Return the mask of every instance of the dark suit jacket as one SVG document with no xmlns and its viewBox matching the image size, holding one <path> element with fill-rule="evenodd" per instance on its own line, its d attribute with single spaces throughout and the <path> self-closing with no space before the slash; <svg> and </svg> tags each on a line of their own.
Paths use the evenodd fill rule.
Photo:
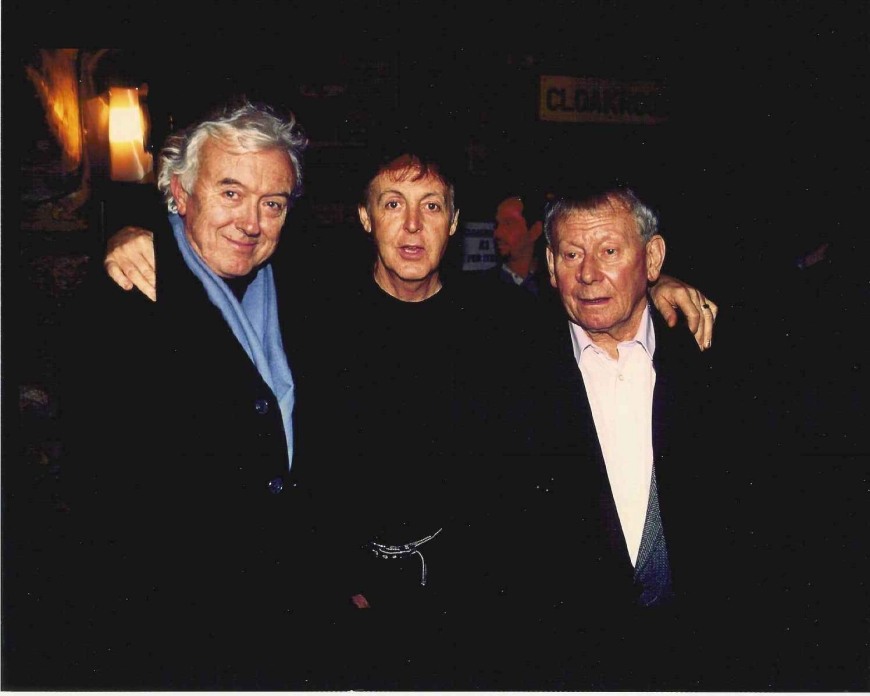
<svg viewBox="0 0 870 696">
<path fill-rule="evenodd" d="M 509 610 L 518 621 L 504 630 L 514 647 L 505 649 L 520 674 L 506 683 L 521 688 L 653 688 L 667 684 L 650 676 L 648 652 L 650 641 L 664 652 L 685 651 L 685 643 L 703 641 L 698 632 L 712 614 L 722 615 L 732 594 L 733 550 L 728 503 L 735 498 L 727 443 L 721 443 L 721 408 L 729 406 L 715 395 L 719 376 L 711 353 L 701 353 L 688 330 L 667 328 L 653 310 L 657 345 L 654 360 L 656 375 L 653 410 L 653 444 L 663 528 L 669 551 L 675 599 L 671 606 L 647 609 L 636 606 L 639 593 L 619 521 L 583 380 L 574 358 L 567 317 L 555 315 L 544 321 L 527 387 L 532 394 L 526 415 L 527 449 L 508 460 L 504 473 L 500 538 L 506 541 L 504 556 L 510 564 L 501 577 L 502 615 Z M 690 662 L 665 676 L 687 676 L 684 687 L 698 686 L 687 677 L 696 670 Z"/>
<path fill-rule="evenodd" d="M 72 315 L 62 403 L 66 453 L 62 471 L 71 488 L 72 515 L 79 525 L 69 564 L 78 570 L 70 592 L 75 628 L 69 641 L 80 668 L 69 688 L 285 688 L 305 675 L 304 659 L 289 671 L 287 658 L 315 640 L 305 630 L 302 615 L 317 604 L 309 591 L 323 585 L 312 542 L 316 522 L 306 478 L 305 427 L 296 427 L 296 454 L 289 472 L 286 439 L 277 401 L 202 286 L 185 265 L 165 221 L 155 232 L 158 300 L 153 304 L 137 292 L 124 293 L 96 268 Z M 279 307 L 284 344 L 295 377 L 297 404 L 308 400 L 303 372 L 297 369 L 298 325 L 279 284 Z M 304 423 L 304 409 L 300 405 L 295 417 Z"/>
</svg>

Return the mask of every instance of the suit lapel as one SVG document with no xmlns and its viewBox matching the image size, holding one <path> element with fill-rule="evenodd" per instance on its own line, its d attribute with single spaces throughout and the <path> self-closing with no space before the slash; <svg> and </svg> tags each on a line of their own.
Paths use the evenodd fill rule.
<svg viewBox="0 0 870 696">
<path fill-rule="evenodd" d="M 653 403 L 653 435 L 654 461 L 662 528 L 666 541 L 676 589 L 685 585 L 684 573 L 697 565 L 698 550 L 696 544 L 688 540 L 695 538 L 698 530 L 706 527 L 702 516 L 708 512 L 699 497 L 699 477 L 709 465 L 709 458 L 705 457 L 704 408 L 705 399 L 710 399 L 709 376 L 704 367 L 708 360 L 706 355 L 699 352 L 693 340 L 683 326 L 670 330 L 658 316 L 654 316 L 657 347 L 655 356 L 656 382 Z"/>
</svg>

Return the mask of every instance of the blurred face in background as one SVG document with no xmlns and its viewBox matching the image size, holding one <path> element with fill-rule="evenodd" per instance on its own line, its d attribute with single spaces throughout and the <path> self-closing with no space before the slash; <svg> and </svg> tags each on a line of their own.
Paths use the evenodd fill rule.
<svg viewBox="0 0 870 696">
<path fill-rule="evenodd" d="M 507 198 L 499 204 L 496 212 L 494 238 L 499 256 L 507 260 L 514 258 L 530 257 L 533 255 L 535 242 L 541 233 L 541 224 L 537 223 L 530 229 L 523 214 L 523 204 L 520 198 Z"/>
</svg>

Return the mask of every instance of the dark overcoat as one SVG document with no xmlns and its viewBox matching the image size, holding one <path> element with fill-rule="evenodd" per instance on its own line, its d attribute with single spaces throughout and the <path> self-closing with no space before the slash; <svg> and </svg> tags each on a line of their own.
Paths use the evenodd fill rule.
<svg viewBox="0 0 870 696">
<path fill-rule="evenodd" d="M 70 581 L 69 621 L 73 668 L 70 688 L 302 688 L 311 684 L 313 663 L 301 657 L 316 641 L 306 617 L 315 615 L 321 628 L 330 625 L 313 594 L 323 595 L 329 573 L 316 561 L 316 507 L 306 475 L 304 412 L 296 408 L 295 455 L 290 469 L 287 444 L 277 400 L 196 277 L 186 268 L 166 220 L 155 231 L 158 300 L 153 304 L 138 292 L 124 292 L 96 268 L 71 317 L 62 403 L 66 453 L 64 467 L 75 524 L 69 564 L 75 571 Z M 304 371 L 296 368 L 305 324 L 293 315 L 293 297 L 276 271 L 282 337 L 295 382 L 297 405 L 307 400 Z"/>
</svg>

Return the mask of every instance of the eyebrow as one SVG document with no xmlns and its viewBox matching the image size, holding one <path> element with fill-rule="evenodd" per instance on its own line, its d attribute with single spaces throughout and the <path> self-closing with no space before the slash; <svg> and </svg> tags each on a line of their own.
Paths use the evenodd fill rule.
<svg viewBox="0 0 870 696">
<path fill-rule="evenodd" d="M 405 195 L 400 191 L 396 189 L 389 189 L 381 192 L 376 200 L 381 201 L 386 195 L 398 195 L 405 198 Z M 423 195 L 421 199 L 425 199 L 431 197 L 437 197 L 440 201 L 444 201 L 447 199 L 437 191 L 430 191 Z"/>
<path fill-rule="evenodd" d="M 222 179 L 218 183 L 219 186 L 232 185 L 238 186 L 242 188 L 246 188 L 243 183 L 236 179 L 227 177 Z M 281 192 L 267 193 L 260 197 L 265 198 L 275 196 L 281 196 L 289 200 L 291 196 L 289 192 L 283 191 L 279 191 Z"/>
</svg>

